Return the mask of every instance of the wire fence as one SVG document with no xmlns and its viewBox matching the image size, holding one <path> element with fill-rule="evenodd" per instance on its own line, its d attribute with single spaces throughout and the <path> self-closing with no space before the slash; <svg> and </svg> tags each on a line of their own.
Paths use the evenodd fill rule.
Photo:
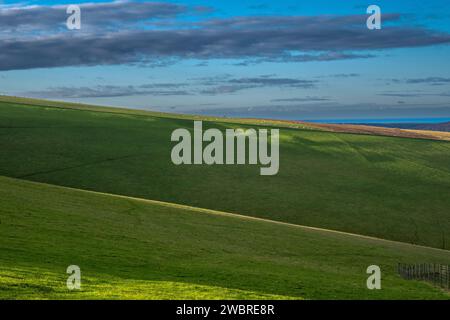
<svg viewBox="0 0 450 320">
<path fill-rule="evenodd" d="M 413 264 L 413 265 L 398 263 L 398 272 L 403 279 L 412 280 L 423 280 L 432 283 L 436 286 L 444 288 L 448 290 L 450 286 L 450 265 L 434 264 Z"/>
</svg>

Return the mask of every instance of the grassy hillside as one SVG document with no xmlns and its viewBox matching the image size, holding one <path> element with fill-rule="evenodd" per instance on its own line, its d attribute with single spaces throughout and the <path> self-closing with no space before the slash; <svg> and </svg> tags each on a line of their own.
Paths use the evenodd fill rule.
<svg viewBox="0 0 450 320">
<path fill-rule="evenodd" d="M 0 298 L 68 298 L 72 299 L 87 298 L 177 299 L 206 298 L 290 298 L 323 299 L 327 298 L 386 299 L 400 298 L 405 299 L 448 299 L 449 295 L 423 282 L 403 280 L 396 275 L 395 268 L 397 263 L 433 262 L 450 263 L 450 253 L 446 251 L 323 231 L 319 231 L 193 208 L 71 189 L 0 177 Z M 73 264 L 80 265 L 82 272 L 82 292 L 69 292 L 66 288 L 66 267 Z M 382 270 L 382 290 L 369 291 L 365 286 L 366 278 L 365 269 L 372 264 L 378 264 Z"/>
<path fill-rule="evenodd" d="M 170 135 L 173 130 L 182 127 L 192 129 L 192 121 L 183 117 L 122 110 L 118 113 L 107 109 L 84 107 L 55 108 L 56 103 L 50 103 L 53 107 L 33 106 L 30 100 L 24 106 L 22 101 L 9 102 L 4 99 L 0 104 L 0 146 L 3 151 L 0 157 L 0 175 L 59 185 L 189 205 L 305 225 L 337 230 L 441 248 L 450 249 L 450 198 L 447 191 L 450 187 L 450 142 L 337 133 L 281 128 L 280 171 L 277 176 L 259 176 L 259 166 L 174 166 L 170 160 Z M 212 121 L 205 124 L 205 128 L 212 127 L 224 129 L 238 125 Z"/>
<path fill-rule="evenodd" d="M 294 128 L 316 130 L 323 131 L 323 129 L 312 124 L 306 123 L 287 122 L 287 121 L 267 119 L 251 119 L 227 118 L 211 116 L 205 116 L 185 114 L 168 113 L 153 111 L 116 107 L 112 107 L 74 103 L 62 101 L 43 100 L 37 99 L 18 97 L 4 96 L 0 95 L 0 106 L 4 105 L 29 106 L 36 106 L 59 109 L 66 109 L 82 111 L 96 111 L 104 113 L 128 115 L 163 118 L 175 119 L 198 120 L 242 124 L 251 124 L 258 122 L 267 126 L 272 126 L 290 128 Z"/>
</svg>

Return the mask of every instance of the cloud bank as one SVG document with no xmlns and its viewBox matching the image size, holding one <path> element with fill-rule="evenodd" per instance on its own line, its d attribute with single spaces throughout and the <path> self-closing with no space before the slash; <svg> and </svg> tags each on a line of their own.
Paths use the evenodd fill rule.
<svg viewBox="0 0 450 320">
<path fill-rule="evenodd" d="M 115 65 L 120 64 L 152 64 L 166 60 L 176 61 L 182 59 L 238 59 L 243 63 L 327 61 L 373 57 L 376 51 L 395 48 L 420 47 L 450 43 L 450 34 L 419 27 L 402 26 L 397 23 L 401 17 L 397 14 L 384 14 L 384 21 L 394 23 L 374 32 L 366 29 L 366 15 L 289 17 L 283 16 L 245 17 L 202 20 L 196 16 L 196 21 L 172 22 L 179 14 L 202 14 L 204 10 L 171 4 L 147 2 L 120 2 L 82 5 L 83 26 L 88 26 L 80 32 L 60 30 L 67 17 L 64 6 L 52 6 L 3 7 L 0 11 L 0 27 L 4 30 L 0 34 L 0 70 L 10 70 L 75 66 Z M 40 27 L 43 31 L 37 35 L 29 32 L 22 32 L 13 37 L 4 31 L 21 28 Z"/>
</svg>

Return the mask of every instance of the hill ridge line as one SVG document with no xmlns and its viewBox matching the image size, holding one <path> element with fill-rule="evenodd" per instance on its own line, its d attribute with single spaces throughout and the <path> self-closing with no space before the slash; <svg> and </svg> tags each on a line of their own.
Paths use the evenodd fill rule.
<svg viewBox="0 0 450 320">
<path fill-rule="evenodd" d="M 235 124 L 259 126 L 278 126 L 287 129 L 299 129 L 315 131 L 325 131 L 322 129 L 311 126 L 309 123 L 304 123 L 300 121 L 295 123 L 282 120 L 272 119 L 235 118 L 231 118 L 216 116 L 202 115 L 182 113 L 174 113 L 159 111 L 132 108 L 120 106 L 95 105 L 62 101 L 52 100 L 43 100 L 30 98 L 1 96 L 0 94 L 0 103 L 9 103 L 24 106 L 43 108 L 78 111 L 85 112 L 101 113 L 115 115 L 121 115 L 141 117 L 149 117 L 167 119 L 194 121 L 215 122 L 229 124 Z M 258 120 L 265 123 L 257 123 Z M 15 98 L 20 100 L 15 101 Z"/>
<path fill-rule="evenodd" d="M 450 250 L 443 249 L 404 242 L 364 235 L 342 231 L 296 224 L 251 216 L 204 208 L 162 201 L 116 194 L 70 187 L 46 183 L 14 178 L 5 176 L 0 176 L 6 179 L 21 181 L 37 185 L 42 185 L 74 191 L 81 192 L 103 196 L 119 198 L 120 199 L 130 200 L 152 204 L 168 207 L 210 214 L 223 216 L 227 217 L 268 223 L 297 228 L 310 231 L 321 232 L 341 235 L 382 242 L 384 242 L 406 246 L 419 248 L 436 250 L 443 252 L 450 253 Z"/>
</svg>

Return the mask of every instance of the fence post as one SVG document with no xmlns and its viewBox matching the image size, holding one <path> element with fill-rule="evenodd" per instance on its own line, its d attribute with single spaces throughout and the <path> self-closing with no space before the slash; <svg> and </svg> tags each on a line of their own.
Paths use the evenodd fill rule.
<svg viewBox="0 0 450 320">
<path fill-rule="evenodd" d="M 450 265 L 447 265 L 447 289 L 450 289 Z"/>
<path fill-rule="evenodd" d="M 435 286 L 436 282 L 436 265 L 434 262 L 433 267 L 433 283 Z"/>
</svg>

